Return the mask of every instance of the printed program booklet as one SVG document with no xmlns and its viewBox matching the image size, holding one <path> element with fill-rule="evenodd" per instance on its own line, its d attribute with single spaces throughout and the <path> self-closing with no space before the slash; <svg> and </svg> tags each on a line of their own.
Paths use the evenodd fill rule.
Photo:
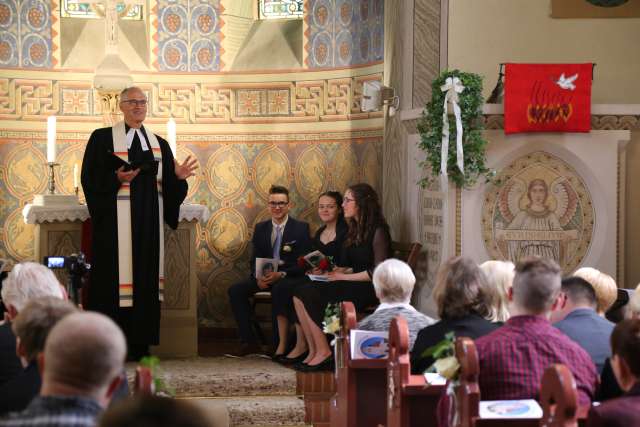
<svg viewBox="0 0 640 427">
<path fill-rule="evenodd" d="M 277 272 L 278 270 L 279 260 L 271 258 L 256 258 L 256 264 L 255 275 L 256 279 L 260 279 L 270 272 Z"/>
<path fill-rule="evenodd" d="M 377 359 L 386 358 L 388 355 L 388 331 L 373 331 L 357 330 L 350 330 L 351 355 L 352 359 Z"/>
<path fill-rule="evenodd" d="M 506 418 L 518 418 L 537 419 L 542 418 L 543 412 L 538 402 L 532 399 L 527 399 L 523 400 L 509 400 L 487 401 L 480 401 L 479 414 L 481 418 L 493 419 Z"/>
<path fill-rule="evenodd" d="M 329 279 L 327 275 L 321 275 L 307 274 L 310 280 L 320 282 L 329 282 Z"/>
<path fill-rule="evenodd" d="M 326 256 L 321 252 L 317 250 L 312 252 L 311 252 L 304 256 L 304 258 L 309 265 L 315 268 L 317 268 L 322 260 L 326 258 Z"/>
</svg>

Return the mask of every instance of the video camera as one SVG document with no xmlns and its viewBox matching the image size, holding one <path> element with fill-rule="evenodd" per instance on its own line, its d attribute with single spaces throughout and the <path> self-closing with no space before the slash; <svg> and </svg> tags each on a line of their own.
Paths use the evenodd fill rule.
<svg viewBox="0 0 640 427">
<path fill-rule="evenodd" d="M 82 286 L 82 280 L 91 269 L 91 265 L 86 262 L 85 255 L 81 252 L 78 254 L 73 254 L 69 256 L 44 256 L 44 265 L 51 269 L 65 269 L 70 277 L 66 287 L 67 291 L 73 302 L 77 305 L 80 301 L 79 296 L 79 292 Z"/>
</svg>

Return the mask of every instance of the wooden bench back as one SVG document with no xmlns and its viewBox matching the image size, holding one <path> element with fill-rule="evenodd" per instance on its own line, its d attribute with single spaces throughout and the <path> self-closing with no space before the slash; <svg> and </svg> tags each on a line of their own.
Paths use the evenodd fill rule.
<svg viewBox="0 0 640 427">
<path fill-rule="evenodd" d="M 540 403 L 543 408 L 543 416 L 539 426 L 543 427 L 577 427 L 578 423 L 578 400 L 577 389 L 573 375 L 565 365 L 555 364 L 546 369 L 543 375 L 540 397 Z"/>
<path fill-rule="evenodd" d="M 443 386 L 428 386 L 423 375 L 411 375 L 409 340 L 409 329 L 406 319 L 400 315 L 392 320 L 389 331 L 389 356 L 387 360 L 387 418 L 386 427 L 407 427 L 417 425 L 429 425 L 435 422 L 436 418 L 437 405 L 444 388 Z"/>
<path fill-rule="evenodd" d="M 341 333 L 337 338 L 336 357 L 336 395 L 332 401 L 330 416 L 332 427 L 368 427 L 384 424 L 386 417 L 385 395 L 386 373 L 386 360 L 355 360 L 351 359 L 350 344 L 350 331 L 357 328 L 356 311 L 352 302 L 341 302 L 341 309 L 342 316 Z"/>
<path fill-rule="evenodd" d="M 391 244 L 392 256 L 407 263 L 411 268 L 415 272 L 422 244 L 417 242 L 410 243 L 393 241 Z"/>
<path fill-rule="evenodd" d="M 152 373 L 150 368 L 145 366 L 137 366 L 136 369 L 134 384 L 134 393 L 144 395 L 151 395 L 155 393 Z"/>
</svg>

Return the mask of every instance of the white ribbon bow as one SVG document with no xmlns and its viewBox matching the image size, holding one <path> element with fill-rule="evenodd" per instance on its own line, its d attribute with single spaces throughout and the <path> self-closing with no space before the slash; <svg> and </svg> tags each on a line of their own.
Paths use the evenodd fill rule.
<svg viewBox="0 0 640 427">
<path fill-rule="evenodd" d="M 448 77 L 445 84 L 440 87 L 441 91 L 446 92 L 444 101 L 442 138 L 441 151 L 441 191 L 446 192 L 448 188 L 447 168 L 449 145 L 449 125 L 447 109 L 447 104 L 451 102 L 453 109 L 456 122 L 456 139 L 457 165 L 461 173 L 464 174 L 464 166 L 462 140 L 463 134 L 461 115 L 461 110 L 458 104 L 458 94 L 462 92 L 465 88 L 458 77 Z"/>
</svg>

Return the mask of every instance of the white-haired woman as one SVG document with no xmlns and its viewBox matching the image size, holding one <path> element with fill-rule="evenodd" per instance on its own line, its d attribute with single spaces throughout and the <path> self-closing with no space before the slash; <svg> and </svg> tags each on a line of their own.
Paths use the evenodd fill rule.
<svg viewBox="0 0 640 427">
<path fill-rule="evenodd" d="M 5 382 L 19 375 L 22 370 L 22 366 L 16 354 L 16 338 L 11 328 L 11 323 L 29 301 L 41 297 L 51 297 L 64 299 L 65 295 L 62 287 L 53 272 L 43 265 L 32 262 L 23 262 L 15 265 L 3 283 L 1 294 L 6 310 L 5 316 L 8 321 L 0 325 L 0 384 Z"/>
<path fill-rule="evenodd" d="M 480 269 L 484 272 L 489 285 L 497 287 L 498 295 L 497 306 L 495 307 L 494 316 L 490 320 L 494 322 L 505 322 L 510 318 L 508 296 L 509 290 L 512 286 L 513 281 L 515 274 L 515 266 L 511 261 L 490 260 L 481 264 Z"/>
<path fill-rule="evenodd" d="M 409 328 L 409 344 L 411 349 L 419 331 L 429 325 L 434 324 L 435 320 L 417 311 L 410 303 L 411 297 L 416 280 L 411 268 L 405 263 L 396 259 L 387 259 L 376 267 L 372 277 L 375 293 L 380 302 L 375 312 L 362 320 L 358 325 L 358 329 L 374 331 L 388 331 L 392 319 L 399 315 L 406 318 Z"/>
</svg>

